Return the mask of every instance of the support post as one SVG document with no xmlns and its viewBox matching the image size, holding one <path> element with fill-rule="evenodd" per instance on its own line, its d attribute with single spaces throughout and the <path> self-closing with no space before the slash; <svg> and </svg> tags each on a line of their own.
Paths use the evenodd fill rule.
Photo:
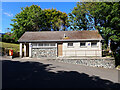
<svg viewBox="0 0 120 90">
<path fill-rule="evenodd" d="M 24 42 L 24 57 L 26 57 L 26 44 Z"/>
<path fill-rule="evenodd" d="M 102 58 L 102 44 L 100 39 L 99 44 L 99 49 L 100 55 Z"/>
<path fill-rule="evenodd" d="M 32 55 L 32 46 L 30 42 L 29 44 L 29 56 L 31 59 Z"/>
<path fill-rule="evenodd" d="M 22 58 L 22 43 L 20 43 L 20 58 Z"/>
</svg>

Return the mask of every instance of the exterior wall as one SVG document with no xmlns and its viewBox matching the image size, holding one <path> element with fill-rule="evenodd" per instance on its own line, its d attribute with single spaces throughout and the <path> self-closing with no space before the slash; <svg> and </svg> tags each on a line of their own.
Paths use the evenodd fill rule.
<svg viewBox="0 0 120 90">
<path fill-rule="evenodd" d="M 73 46 L 68 47 L 68 43 L 70 42 L 63 42 L 62 46 L 63 56 L 102 56 L 102 44 L 99 40 L 97 43 L 97 47 L 91 47 L 91 42 L 89 41 L 90 42 L 86 42 L 86 47 L 80 47 L 80 42 L 72 42 L 73 44 Z M 47 46 L 43 47 L 39 46 L 32 46 L 33 43 L 29 43 L 29 57 L 37 58 L 46 57 L 57 57 L 57 53 L 58 55 L 57 50 L 57 43 L 55 43 L 55 46 Z"/>
<path fill-rule="evenodd" d="M 102 56 L 102 50 L 101 52 L 102 48 L 102 44 L 99 40 L 99 42 L 97 42 L 97 47 L 91 47 L 91 46 L 91 42 L 86 42 L 86 47 L 80 47 L 80 42 L 73 42 L 73 46 L 69 47 L 68 46 L 68 42 L 63 43 L 63 56 Z M 89 43 L 90 45 L 88 45 Z"/>
<path fill-rule="evenodd" d="M 35 58 L 48 57 L 56 57 L 56 48 L 33 48 L 32 51 L 32 57 Z"/>
<path fill-rule="evenodd" d="M 57 44 L 55 42 L 55 46 L 41 46 L 43 47 L 39 46 L 32 46 L 31 49 L 31 57 L 34 58 L 48 57 L 57 57 Z"/>
</svg>

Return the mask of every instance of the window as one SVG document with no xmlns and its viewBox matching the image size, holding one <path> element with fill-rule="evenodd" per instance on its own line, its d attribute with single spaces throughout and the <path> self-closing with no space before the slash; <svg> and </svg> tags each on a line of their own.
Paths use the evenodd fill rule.
<svg viewBox="0 0 120 90">
<path fill-rule="evenodd" d="M 38 46 L 43 46 L 43 43 L 39 43 Z"/>
<path fill-rule="evenodd" d="M 31 45 L 36 46 L 37 46 L 37 43 L 34 43 Z"/>
<path fill-rule="evenodd" d="M 97 47 L 97 42 L 91 42 L 91 47 Z"/>
<path fill-rule="evenodd" d="M 80 47 L 85 47 L 86 45 L 85 44 L 87 43 L 83 42 L 80 42 Z"/>
<path fill-rule="evenodd" d="M 49 46 L 49 43 L 44 43 L 44 46 Z"/>
<path fill-rule="evenodd" d="M 50 46 L 55 46 L 55 43 L 50 43 Z"/>
<path fill-rule="evenodd" d="M 70 47 L 73 46 L 73 43 L 68 43 L 69 48 Z"/>
</svg>

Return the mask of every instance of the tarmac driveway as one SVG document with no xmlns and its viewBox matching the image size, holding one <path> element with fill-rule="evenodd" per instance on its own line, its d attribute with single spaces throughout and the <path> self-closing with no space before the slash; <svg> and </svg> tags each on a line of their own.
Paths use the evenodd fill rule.
<svg viewBox="0 0 120 90">
<path fill-rule="evenodd" d="M 80 65 L 65 63 L 54 61 L 42 59 L 21 59 L 17 58 L 13 59 L 2 58 L 2 68 L 3 72 L 2 74 L 3 84 L 3 88 L 55 88 L 53 87 L 62 88 L 93 88 L 97 87 L 101 88 L 120 88 L 120 84 L 118 84 L 118 70 L 114 69 L 108 69 L 93 67 L 84 66 Z"/>
</svg>

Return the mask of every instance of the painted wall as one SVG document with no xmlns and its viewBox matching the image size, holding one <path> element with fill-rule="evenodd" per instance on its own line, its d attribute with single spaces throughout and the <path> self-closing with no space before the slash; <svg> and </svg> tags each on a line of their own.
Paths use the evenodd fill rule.
<svg viewBox="0 0 120 90">
<path fill-rule="evenodd" d="M 80 42 L 73 42 L 73 46 L 68 47 L 70 46 L 68 46 L 68 42 L 64 42 L 66 43 L 63 43 L 63 56 L 102 56 L 102 50 L 101 52 L 102 48 L 102 43 L 101 42 L 97 42 L 97 47 L 91 47 L 91 42 L 86 42 L 86 47 L 80 47 Z"/>
<path fill-rule="evenodd" d="M 68 46 L 68 42 L 63 42 L 62 48 L 63 54 L 63 56 L 102 56 L 102 44 L 99 40 L 99 42 L 97 42 L 97 47 L 91 47 L 91 42 L 86 42 L 86 47 L 80 47 L 80 42 L 72 42 L 73 44 L 73 46 Z M 50 50 L 47 50 L 49 48 L 53 48 L 51 47 L 53 46 L 46 47 L 41 47 L 37 45 L 38 46 L 30 46 L 34 43 L 29 43 L 29 57 L 33 57 L 34 55 L 33 54 L 36 50 L 37 48 L 38 50 L 37 49 L 37 54 L 39 53 L 40 54 L 41 50 L 47 48 L 45 49 L 48 51 Z M 54 48 L 56 47 L 56 49 L 53 51 L 55 51 L 53 56 L 57 57 L 56 56 L 57 56 L 57 43 L 55 43 L 55 46 L 52 47 Z M 39 55 L 37 56 L 41 57 L 41 55 Z M 51 54 L 53 54 L 52 52 Z M 35 48 L 35 51 L 34 50 Z M 56 52 L 56 55 L 55 54 Z"/>
</svg>

